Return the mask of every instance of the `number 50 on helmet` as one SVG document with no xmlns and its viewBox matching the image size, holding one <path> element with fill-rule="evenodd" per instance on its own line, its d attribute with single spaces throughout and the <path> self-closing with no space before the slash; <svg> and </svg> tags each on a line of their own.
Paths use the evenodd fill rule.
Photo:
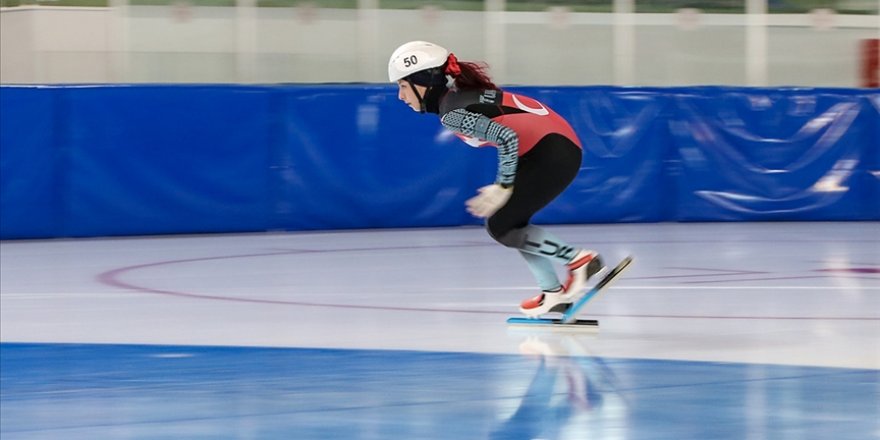
<svg viewBox="0 0 880 440">
<path fill-rule="evenodd" d="M 442 66 L 446 63 L 449 53 L 447 49 L 432 43 L 423 41 L 411 41 L 400 46 L 393 52 L 390 58 L 388 67 L 389 81 L 393 83 L 399 80 L 407 77 L 414 73 L 433 68 L 437 68 Z"/>
</svg>

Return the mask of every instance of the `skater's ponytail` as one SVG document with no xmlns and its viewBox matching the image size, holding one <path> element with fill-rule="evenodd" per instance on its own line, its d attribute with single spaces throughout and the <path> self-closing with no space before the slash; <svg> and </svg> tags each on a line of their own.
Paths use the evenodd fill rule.
<svg viewBox="0 0 880 440">
<path fill-rule="evenodd" d="M 458 61 L 453 54 L 450 54 L 447 62 L 446 73 L 453 77 L 455 88 L 462 90 L 475 90 L 498 89 L 489 76 L 487 72 L 488 66 L 484 63 L 468 62 Z"/>
</svg>

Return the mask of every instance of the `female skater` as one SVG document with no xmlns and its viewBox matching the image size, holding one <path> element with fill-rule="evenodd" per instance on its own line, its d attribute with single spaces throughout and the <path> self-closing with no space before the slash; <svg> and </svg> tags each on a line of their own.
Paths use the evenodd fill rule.
<svg viewBox="0 0 880 440">
<path fill-rule="evenodd" d="M 498 168 L 495 182 L 479 189 L 477 195 L 466 202 L 467 211 L 478 218 L 486 218 L 487 232 L 502 245 L 518 250 L 525 259 L 542 292 L 522 302 L 519 310 L 531 318 L 550 312 L 563 312 L 586 291 L 588 279 L 603 268 L 599 255 L 593 251 L 573 247 L 544 229 L 530 223 L 532 216 L 556 198 L 575 178 L 581 166 L 582 149 L 579 139 L 567 122 L 547 106 L 531 98 L 499 89 L 488 76 L 481 64 L 460 61 L 443 47 L 425 41 L 412 41 L 401 46 L 392 53 L 389 63 L 389 80 L 399 86 L 398 98 L 418 112 L 439 114 L 442 125 L 472 146 L 495 145 L 498 150 Z M 568 280 L 562 285 L 557 277 L 554 263 L 567 265 Z"/>
</svg>

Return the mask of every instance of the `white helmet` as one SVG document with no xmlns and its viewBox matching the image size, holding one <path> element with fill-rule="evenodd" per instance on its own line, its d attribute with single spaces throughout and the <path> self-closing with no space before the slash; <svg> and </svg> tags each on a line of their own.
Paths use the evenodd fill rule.
<svg viewBox="0 0 880 440">
<path fill-rule="evenodd" d="M 388 67 L 389 81 L 393 83 L 414 73 L 428 69 L 442 66 L 446 63 L 449 53 L 447 49 L 432 43 L 423 41 L 412 41 L 402 45 L 395 50 L 390 58 Z"/>
</svg>

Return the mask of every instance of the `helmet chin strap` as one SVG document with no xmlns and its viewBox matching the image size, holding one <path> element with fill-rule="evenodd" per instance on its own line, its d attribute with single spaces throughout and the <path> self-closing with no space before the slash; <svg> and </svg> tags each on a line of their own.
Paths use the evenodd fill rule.
<svg viewBox="0 0 880 440">
<path fill-rule="evenodd" d="M 417 98 L 419 102 L 419 113 L 426 113 L 425 97 L 419 93 L 419 91 L 416 86 L 416 85 L 412 80 L 407 78 L 406 80 L 410 85 L 410 86 Z M 426 96 L 430 88 L 430 86 L 426 90 L 425 94 Z"/>
</svg>

